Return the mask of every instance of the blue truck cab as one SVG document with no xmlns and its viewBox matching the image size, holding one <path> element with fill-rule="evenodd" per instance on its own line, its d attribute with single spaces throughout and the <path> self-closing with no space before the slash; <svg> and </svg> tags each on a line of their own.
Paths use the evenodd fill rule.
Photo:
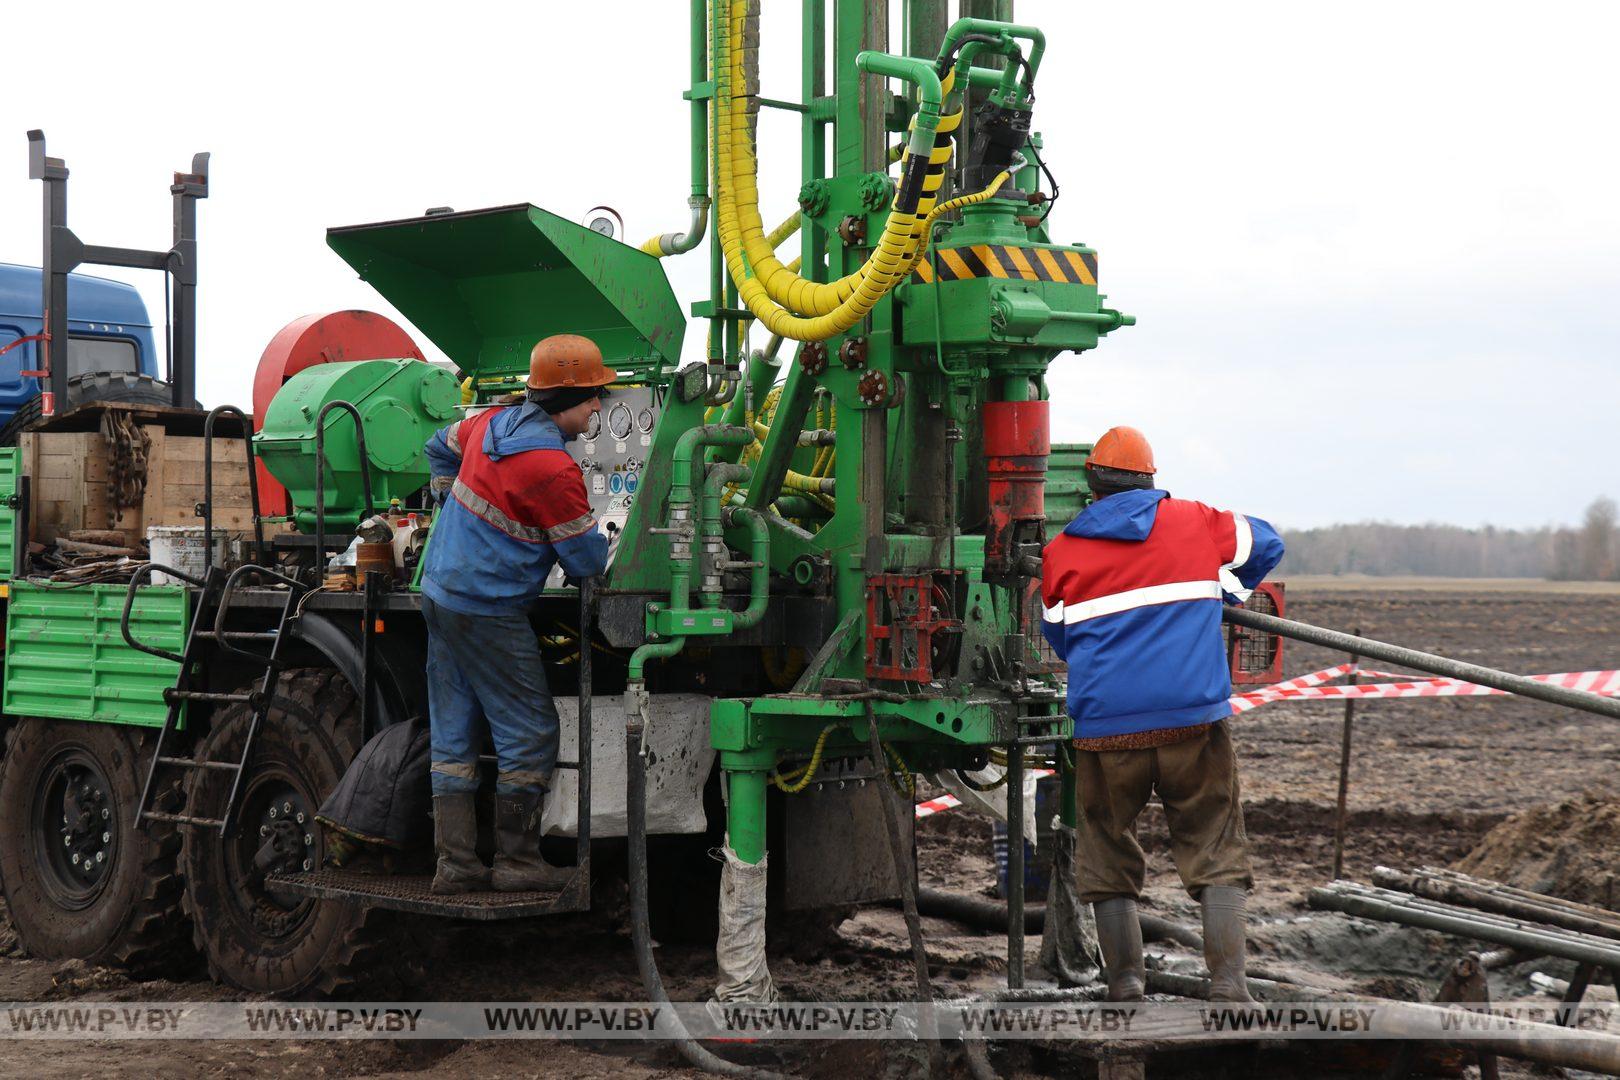
<svg viewBox="0 0 1620 1080">
<path fill-rule="evenodd" d="M 126 372 L 158 377 L 157 358 L 151 320 L 137 290 L 130 285 L 84 274 L 69 274 L 68 291 L 69 340 L 66 358 L 69 379 L 88 372 Z M 43 328 L 41 270 L 36 267 L 0 263 L 0 349 L 20 338 L 40 333 Z M 0 428 L 10 421 L 20 407 L 39 395 L 42 380 L 20 372 L 40 369 L 39 342 L 31 340 L 0 356 Z"/>
</svg>

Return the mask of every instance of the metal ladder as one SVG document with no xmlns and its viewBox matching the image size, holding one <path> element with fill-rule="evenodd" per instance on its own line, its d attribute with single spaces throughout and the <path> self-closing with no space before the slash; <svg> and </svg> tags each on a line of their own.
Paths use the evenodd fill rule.
<svg viewBox="0 0 1620 1080">
<path fill-rule="evenodd" d="M 247 565 L 232 572 L 219 592 L 213 630 L 203 629 L 193 620 L 181 654 L 145 645 L 133 638 L 129 623 L 139 586 L 156 570 L 198 588 L 197 611 L 200 617 L 214 601 L 220 572 L 211 566 L 203 581 L 165 566 L 147 565 L 134 575 L 126 593 L 120 628 L 126 644 L 137 650 L 181 665 L 175 684 L 163 692 L 168 709 L 143 786 L 137 812 L 137 825 L 150 821 L 219 828 L 221 835 L 228 831 L 235 810 L 242 776 L 251 757 L 256 736 L 267 714 L 279 677 L 281 643 L 305 586 L 262 567 Z M 253 715 L 239 762 L 199 761 L 167 752 L 174 739 L 185 703 L 194 701 L 223 705 L 245 701 L 253 706 Z M 212 819 L 154 809 L 160 771 L 166 769 L 230 771 L 232 787 L 222 818 Z M 204 500 L 196 506 L 196 514 L 204 520 L 204 556 L 212 562 L 214 529 L 213 472 L 214 427 L 219 416 L 232 415 L 238 423 L 243 444 L 254 530 L 256 557 L 263 558 L 264 536 L 259 507 L 256 461 L 252 439 L 251 418 L 235 405 L 221 405 L 208 412 L 204 425 Z M 276 631 L 229 631 L 225 629 L 230 597 L 245 571 L 286 583 L 290 590 Z M 221 693 L 193 690 L 191 684 L 199 643 L 212 641 L 223 651 L 264 666 L 259 689 L 248 693 Z M 272 644 L 268 655 L 233 647 L 231 641 L 268 641 Z"/>
<path fill-rule="evenodd" d="M 214 600 L 221 572 L 213 567 L 202 581 L 168 567 L 149 564 L 136 573 L 127 590 L 120 628 L 125 642 L 136 650 L 177 663 L 180 668 L 174 685 L 163 692 L 168 707 L 138 803 L 137 823 L 168 822 L 179 825 L 217 828 L 222 835 L 228 833 L 236 808 L 242 778 L 251 760 L 257 735 L 267 717 L 284 664 L 280 654 L 298 603 L 308 589 L 302 583 L 260 566 L 244 565 L 231 572 L 218 592 L 217 611 L 212 630 L 193 620 L 181 654 L 138 642 L 131 632 L 130 619 L 139 586 L 156 570 L 199 588 L 198 610 L 201 614 Z M 181 756 L 171 751 L 184 707 L 189 701 L 216 704 L 248 703 L 252 708 L 251 719 L 238 761 L 211 761 Z M 233 781 L 222 816 L 213 819 L 155 809 L 155 793 L 159 788 L 160 774 L 164 769 L 229 771 Z M 225 629 L 232 595 L 242 577 L 252 573 L 287 585 L 287 596 L 275 631 L 233 631 Z M 192 679 L 201 643 L 214 643 L 220 650 L 264 667 L 257 689 L 247 692 L 224 693 L 192 689 Z M 270 641 L 269 653 L 260 653 L 231 643 L 250 641 Z"/>
</svg>

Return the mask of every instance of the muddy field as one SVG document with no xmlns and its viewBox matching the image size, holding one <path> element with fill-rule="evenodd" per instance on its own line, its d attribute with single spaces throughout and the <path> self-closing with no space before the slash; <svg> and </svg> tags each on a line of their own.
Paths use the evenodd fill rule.
<svg viewBox="0 0 1620 1080">
<path fill-rule="evenodd" d="M 1581 796 L 1620 797 L 1620 731 L 1613 722 L 1515 698 L 1364 701 L 1357 709 L 1345 876 L 1364 880 L 1375 864 L 1403 867 L 1457 862 L 1508 815 Z M 1436 976 L 1470 945 L 1415 931 L 1352 928 L 1342 916 L 1308 913 L 1303 896 L 1331 875 L 1332 826 L 1343 703 L 1270 704 L 1233 722 L 1244 770 L 1246 815 L 1256 861 L 1252 964 L 1310 975 L 1310 982 L 1412 996 L 1432 994 Z M 0 1043 L 0 1076 L 268 1075 L 379 1076 L 383 1075 L 633 1077 L 688 1075 L 669 1050 L 628 1043 L 590 1047 L 546 1043 L 182 1043 L 178 1044 Z M 1620 594 L 1437 587 L 1296 587 L 1290 590 L 1290 616 L 1491 666 L 1532 673 L 1620 667 Z M 398 969 L 378 991 L 418 999 L 636 1000 L 643 996 L 631 955 L 621 899 L 609 886 L 595 916 L 496 928 L 403 924 Z M 912 989 L 909 952 L 898 912 L 868 908 L 838 923 L 776 933 L 773 972 L 789 997 L 844 999 L 903 998 Z M 19 957 L 7 934 L 0 941 L 0 1001 L 215 1000 L 229 996 L 190 968 L 171 980 L 134 982 L 117 973 Z M 922 883 L 976 894 L 994 890 L 989 823 L 954 811 L 926 819 L 919 828 Z M 936 990 L 953 995 L 993 987 L 1003 976 L 1006 950 L 1000 937 L 925 918 Z M 898 1045 L 807 1043 L 777 1059 L 766 1047 L 742 1051 L 805 1076 L 912 1076 L 920 1063 Z M 1149 1074 L 1362 1075 L 1327 1049 L 1310 1058 L 1277 1050 L 1264 1058 L 1214 1055 L 1150 1068 Z M 1150 907 L 1189 924 L 1198 916 L 1165 857 L 1163 817 L 1154 807 L 1141 829 L 1150 853 Z M 666 940 L 657 951 L 673 997 L 706 997 L 713 980 L 712 942 Z M 1002 1075 L 1085 1075 L 1091 1068 L 1081 1057 L 1015 1048 L 993 1058 Z M 1568 968 L 1548 960 L 1493 975 L 1492 997 L 1531 997 L 1531 971 L 1567 978 Z M 1344 657 L 1290 644 L 1286 673 L 1290 676 L 1339 663 Z M 1612 1000 L 1613 990 L 1603 985 L 1592 996 Z"/>
</svg>

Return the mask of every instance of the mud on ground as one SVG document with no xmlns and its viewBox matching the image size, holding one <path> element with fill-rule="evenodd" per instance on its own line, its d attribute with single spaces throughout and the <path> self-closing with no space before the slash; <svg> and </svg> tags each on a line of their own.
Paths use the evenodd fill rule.
<svg viewBox="0 0 1620 1080">
<path fill-rule="evenodd" d="M 1528 824 L 1510 824 L 1470 864 L 1478 872 L 1599 888 L 1613 859 L 1615 809 L 1604 800 L 1620 798 L 1620 730 L 1610 721 L 1518 698 L 1365 701 L 1357 705 L 1345 876 L 1365 880 L 1374 865 L 1452 864 L 1462 859 L 1510 815 L 1542 807 Z M 1255 965 L 1302 972 L 1318 982 L 1413 996 L 1432 994 L 1437 976 L 1474 943 L 1309 912 L 1303 896 L 1330 877 L 1342 702 L 1272 704 L 1234 720 L 1256 876 L 1251 935 Z M 640 1077 L 690 1075 L 669 1049 L 629 1043 L 595 1046 L 543 1043 L 0 1043 L 0 1077 L 195 1075 Z M 1435 587 L 1296 588 L 1290 592 L 1289 616 L 1479 663 L 1529 673 L 1620 667 L 1620 595 Z M 619 904 L 610 895 L 593 916 L 492 928 L 408 923 L 402 949 L 410 985 L 395 992 L 418 999 L 636 1000 L 642 997 Z M 911 992 L 910 952 L 898 912 L 869 907 L 832 926 L 777 935 L 772 971 L 791 997 L 902 999 Z M 133 981 L 118 973 L 20 957 L 7 933 L 0 934 L 0 1000 L 219 1000 L 232 996 L 191 970 L 176 981 Z M 989 822 L 953 811 L 926 819 L 918 826 L 919 880 L 928 885 L 984 894 L 995 885 Z M 953 995 L 993 987 L 1005 976 L 1005 944 L 1000 937 L 925 918 L 937 992 Z M 813 1043 L 792 1048 L 781 1062 L 795 1074 L 820 1077 L 913 1075 L 919 1063 L 903 1046 Z M 1150 856 L 1149 907 L 1193 924 L 1198 915 L 1168 863 L 1162 814 L 1154 807 L 1140 829 Z M 1175 1064 L 1176 1074 L 1357 1075 L 1377 1071 L 1319 1059 L 1269 1054 L 1262 1065 L 1221 1057 Z M 712 942 L 670 940 L 658 949 L 666 983 L 675 998 L 703 999 L 714 980 Z M 1089 1065 L 1075 1057 L 1014 1048 L 994 1058 L 1003 1075 L 1090 1075 Z M 1528 996 L 1531 969 L 1567 977 L 1568 969 L 1543 961 L 1493 976 L 1492 997 Z M 1552 854 L 1536 837 L 1563 834 L 1583 844 L 1608 833 L 1608 857 Z M 1343 656 L 1290 643 L 1285 670 L 1289 677 L 1343 661 Z M 744 1050 L 772 1061 L 768 1048 Z"/>
</svg>

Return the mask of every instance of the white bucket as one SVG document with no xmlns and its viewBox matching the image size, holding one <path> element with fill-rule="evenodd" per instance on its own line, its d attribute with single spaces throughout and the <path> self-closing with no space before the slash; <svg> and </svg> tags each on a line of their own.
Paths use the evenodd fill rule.
<svg viewBox="0 0 1620 1080">
<path fill-rule="evenodd" d="M 166 566 L 200 580 L 205 578 L 210 564 L 204 549 L 204 527 L 200 525 L 179 526 L 150 526 L 145 531 L 152 563 Z M 225 566 L 227 532 L 215 529 L 213 566 Z M 156 571 L 151 577 L 152 584 L 185 584 L 182 580 Z"/>
</svg>

